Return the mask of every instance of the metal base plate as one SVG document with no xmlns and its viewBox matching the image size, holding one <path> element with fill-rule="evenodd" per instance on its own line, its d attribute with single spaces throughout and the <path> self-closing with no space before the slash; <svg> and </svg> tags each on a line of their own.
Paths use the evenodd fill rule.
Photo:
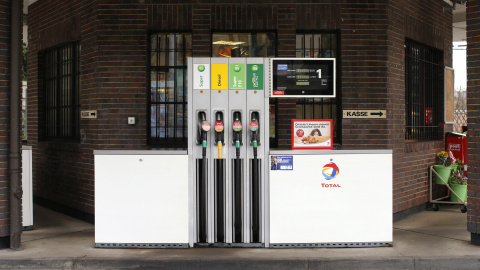
<svg viewBox="0 0 480 270">
<path fill-rule="evenodd" d="M 281 244 L 270 244 L 270 248 L 354 248 L 377 247 L 391 247 L 393 246 L 392 242 L 361 242 L 357 243 L 303 243 Z"/>
<path fill-rule="evenodd" d="M 194 246 L 196 248 L 264 248 L 266 244 L 262 243 L 195 243 Z"/>
<path fill-rule="evenodd" d="M 145 249 L 153 249 L 172 248 L 187 248 L 190 246 L 186 243 L 184 244 L 156 243 L 95 243 L 95 247 L 97 248 L 101 248 L 122 249 L 132 248 Z"/>
</svg>

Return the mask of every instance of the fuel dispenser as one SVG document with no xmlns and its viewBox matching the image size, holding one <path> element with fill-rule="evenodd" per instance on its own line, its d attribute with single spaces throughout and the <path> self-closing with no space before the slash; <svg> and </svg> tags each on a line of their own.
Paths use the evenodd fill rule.
<svg viewBox="0 0 480 270">
<path fill-rule="evenodd" d="M 262 58 L 189 58 L 188 64 L 189 80 L 188 104 L 189 108 L 189 137 L 198 136 L 194 143 L 189 141 L 191 206 L 190 217 L 190 246 L 207 247 L 211 246 L 224 247 L 262 247 L 268 245 L 267 238 L 266 209 L 265 176 L 266 170 L 262 169 L 266 156 L 268 145 L 268 112 L 269 101 L 264 73 L 269 65 L 269 60 Z M 210 132 L 203 127 L 210 119 L 214 130 Z"/>
</svg>

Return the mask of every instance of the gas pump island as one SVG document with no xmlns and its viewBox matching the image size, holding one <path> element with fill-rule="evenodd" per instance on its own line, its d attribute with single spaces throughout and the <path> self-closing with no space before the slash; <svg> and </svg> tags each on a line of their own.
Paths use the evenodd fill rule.
<svg viewBox="0 0 480 270">
<path fill-rule="evenodd" d="M 268 66 L 268 61 L 263 58 L 239 58 L 235 59 L 219 58 L 190 58 L 188 69 L 192 82 L 189 86 L 189 141 L 190 165 L 189 172 L 193 201 L 190 214 L 192 227 L 190 233 L 194 236 L 189 243 L 193 246 L 262 246 L 265 241 L 265 171 L 263 167 L 268 147 L 268 126 L 266 125 L 268 117 L 268 91 L 264 90 L 264 67 Z M 214 128 L 209 132 L 211 124 Z"/>
<path fill-rule="evenodd" d="M 331 59 L 206 58 L 188 58 L 188 151 L 170 150 L 95 150 L 95 246 L 103 248 L 171 248 L 206 247 L 262 247 L 281 248 L 304 247 L 360 247 L 387 246 L 392 244 L 392 149 L 345 150 L 319 150 L 269 150 L 269 98 L 277 95 L 295 97 L 309 95 L 327 97 L 335 96 L 335 62 Z M 326 138 L 331 143 L 333 134 L 325 134 L 325 130 L 319 130 L 321 138 L 307 128 L 295 134 L 292 126 L 292 148 L 297 149 L 293 144 L 319 142 Z M 294 135 L 313 135 L 307 140 Z M 316 119 L 314 123 L 333 121 Z"/>
</svg>

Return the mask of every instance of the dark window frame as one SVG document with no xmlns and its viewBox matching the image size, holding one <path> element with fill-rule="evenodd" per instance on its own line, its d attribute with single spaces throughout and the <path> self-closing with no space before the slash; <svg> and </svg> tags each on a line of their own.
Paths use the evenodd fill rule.
<svg viewBox="0 0 480 270">
<path fill-rule="evenodd" d="M 335 40 L 336 44 L 334 53 L 336 61 L 336 98 L 297 98 L 297 111 L 301 110 L 301 115 L 296 114 L 299 119 L 314 119 L 316 106 L 321 112 L 321 119 L 323 118 L 325 106 L 330 108 L 329 112 L 333 119 L 334 125 L 333 123 L 334 143 L 336 145 L 340 145 L 342 141 L 342 122 L 341 73 L 341 35 L 339 30 L 322 30 L 318 31 L 302 30 L 297 30 L 296 37 L 300 35 L 304 35 L 304 40 L 302 48 L 295 48 L 295 57 L 305 57 L 306 53 L 305 36 L 324 35 L 330 35 L 330 43 L 329 49 L 332 49 L 332 35 L 336 36 Z M 322 45 L 318 49 L 319 53 L 317 58 L 327 58 L 332 55 L 321 55 L 320 53 L 323 49 L 323 40 L 318 43 Z M 307 106 L 312 106 L 312 113 L 307 116 Z M 315 44 L 310 44 L 310 48 L 316 49 Z M 312 59 L 316 57 L 308 57 Z M 297 46 L 296 42 L 295 46 Z"/>
<path fill-rule="evenodd" d="M 80 78 L 81 46 L 80 41 L 76 41 L 61 44 L 57 46 L 43 50 L 39 52 L 39 141 L 46 141 L 80 142 Z"/>
<path fill-rule="evenodd" d="M 405 142 L 431 141 L 442 140 L 442 129 L 444 105 L 444 54 L 442 50 L 426 45 L 410 39 L 405 39 Z M 429 112 L 427 114 L 427 108 L 430 108 Z M 433 118 L 429 119 L 428 114 Z"/>
<path fill-rule="evenodd" d="M 169 148 L 182 149 L 186 149 L 188 141 L 188 103 L 187 96 L 188 92 L 187 57 L 193 57 L 192 32 L 187 30 L 185 31 L 149 31 L 147 38 L 147 79 L 147 119 L 149 119 L 147 129 L 147 144 L 153 148 L 165 149 Z M 152 101 L 152 79 L 151 81 L 152 72 L 158 74 L 163 72 L 166 75 L 172 68 L 174 71 L 173 101 L 168 101 L 166 97 L 164 101 Z M 176 49 L 170 50 L 167 40 L 165 44 L 165 50 L 159 49 L 160 43 L 157 42 L 157 48 L 152 48 L 152 37 L 160 35 L 170 36 L 175 35 L 190 36 L 191 46 L 187 49 L 184 42 L 181 52 Z M 152 53 L 157 52 L 157 63 L 160 58 L 160 53 L 165 53 L 167 57 L 170 52 L 174 53 L 174 65 L 152 65 Z M 164 105 L 165 115 L 164 126 L 161 128 L 161 121 L 159 116 L 155 118 L 155 137 L 152 133 L 152 105 L 156 110 L 160 110 Z M 183 88 L 182 101 L 178 100 L 177 93 L 177 75 L 180 70 L 183 74 Z M 179 105 L 183 106 L 182 117 L 182 127 L 177 127 L 177 110 Z M 169 127 L 169 111 L 167 108 L 173 105 L 173 127 Z M 182 65 L 176 65 L 177 57 L 177 53 L 182 53 L 184 61 Z M 183 136 L 177 136 L 179 129 Z M 168 136 L 172 131 L 169 129 L 173 129 L 173 136 Z M 164 135 L 161 134 L 163 128 Z M 158 85 L 159 80 L 157 80 L 157 89 Z M 188 56 L 187 52 L 191 53 Z"/>
</svg>

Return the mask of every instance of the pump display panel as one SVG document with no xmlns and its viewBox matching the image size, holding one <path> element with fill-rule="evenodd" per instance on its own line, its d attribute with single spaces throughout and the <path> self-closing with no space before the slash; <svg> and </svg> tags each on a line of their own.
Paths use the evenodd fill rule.
<svg viewBox="0 0 480 270">
<path fill-rule="evenodd" d="M 336 93 L 335 70 L 335 58 L 271 58 L 271 71 L 272 89 L 270 93 L 270 97 L 319 97 L 328 98 L 335 97 Z"/>
</svg>

